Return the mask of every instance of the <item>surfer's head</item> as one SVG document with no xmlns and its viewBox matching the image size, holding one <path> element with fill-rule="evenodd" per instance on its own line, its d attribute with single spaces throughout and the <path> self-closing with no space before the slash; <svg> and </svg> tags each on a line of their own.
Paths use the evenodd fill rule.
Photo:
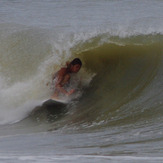
<svg viewBox="0 0 163 163">
<path fill-rule="evenodd" d="M 80 59 L 78 58 L 74 58 L 76 59 L 72 60 L 68 66 L 68 67 L 70 71 L 70 72 L 75 73 L 77 73 L 80 69 L 82 65 L 82 63 Z"/>
</svg>

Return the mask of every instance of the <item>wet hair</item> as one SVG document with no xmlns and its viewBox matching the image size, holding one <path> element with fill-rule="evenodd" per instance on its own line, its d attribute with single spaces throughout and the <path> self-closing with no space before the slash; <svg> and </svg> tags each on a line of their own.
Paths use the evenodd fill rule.
<svg viewBox="0 0 163 163">
<path fill-rule="evenodd" d="M 81 67 L 82 65 L 82 63 L 80 59 L 78 58 L 76 58 L 70 62 L 70 65 L 74 65 L 79 64 Z"/>
</svg>

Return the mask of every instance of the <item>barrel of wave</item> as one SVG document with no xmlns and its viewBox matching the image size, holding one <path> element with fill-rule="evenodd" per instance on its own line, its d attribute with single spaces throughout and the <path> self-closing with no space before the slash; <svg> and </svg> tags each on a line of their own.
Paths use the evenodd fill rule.
<svg viewBox="0 0 163 163">
<path fill-rule="evenodd" d="M 85 90 L 85 92 L 82 97 L 78 106 L 77 114 L 74 115 L 74 119 L 81 122 L 86 121 L 90 122 L 95 121 L 106 121 L 112 119 L 112 117 L 116 117 L 116 119 L 122 119 L 126 117 L 124 113 L 128 111 L 129 107 L 122 113 L 121 117 L 119 113 L 121 111 L 121 107 L 128 103 L 132 104 L 132 100 L 138 98 L 141 92 L 148 86 L 155 76 L 157 72 L 158 66 L 160 62 L 160 53 L 156 53 L 156 48 L 160 48 L 156 45 L 134 45 L 134 44 L 122 46 L 117 44 L 112 44 L 106 43 L 96 48 L 92 48 L 79 54 L 81 58 L 85 64 L 84 65 L 88 72 L 96 74 L 89 85 L 89 88 Z M 126 115 L 129 116 L 129 114 Z"/>
</svg>

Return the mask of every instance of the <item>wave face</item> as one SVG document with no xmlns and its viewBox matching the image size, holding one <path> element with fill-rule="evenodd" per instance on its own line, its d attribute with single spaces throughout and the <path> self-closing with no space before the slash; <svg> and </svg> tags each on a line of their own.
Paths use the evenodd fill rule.
<svg viewBox="0 0 163 163">
<path fill-rule="evenodd" d="M 84 93 L 78 105 L 78 110 L 75 116 L 76 120 L 83 123 L 88 122 L 92 127 L 92 124 L 100 124 L 99 126 L 105 126 L 139 123 L 151 121 L 161 118 L 163 113 L 162 108 L 163 107 L 162 100 L 162 92 L 163 88 L 162 83 L 162 56 L 163 52 L 161 42 L 157 39 L 159 38 L 163 39 L 161 35 L 144 35 L 140 36 L 135 36 L 127 38 L 109 38 L 111 43 L 106 42 L 97 46 L 98 47 L 93 47 L 83 52 L 78 52 L 84 62 L 85 68 L 92 73 L 96 74 L 90 83 L 88 88 Z M 99 36 L 98 44 L 103 37 Z M 96 42 L 98 40 L 92 40 L 92 42 Z M 119 43 L 116 39 L 120 41 Z M 137 40 L 139 43 L 138 45 Z"/>
<path fill-rule="evenodd" d="M 161 118 L 162 114 L 162 92 L 163 88 L 162 83 L 162 57 L 163 51 L 162 44 L 163 38 L 162 34 L 144 34 L 121 37 L 119 36 L 114 36 L 107 32 L 97 33 L 91 36 L 72 34 L 63 36 L 54 31 L 15 25 L 14 30 L 11 30 L 9 25 L 7 25 L 10 32 L 6 31 L 5 24 L 2 24 L 1 32 L 0 51 L 0 86 L 1 90 L 0 95 L 1 110 L 0 123 L 2 124 L 15 122 L 21 120 L 29 115 L 29 114 L 36 106 L 40 104 L 42 100 L 48 98 L 53 91 L 45 84 L 51 80 L 51 74 L 67 61 L 75 57 L 80 57 L 83 62 L 83 66 L 80 75 L 82 78 L 82 89 L 79 100 L 73 107 L 77 108 L 72 115 L 67 118 L 79 124 L 85 123 L 89 125 L 98 124 L 105 126 L 133 123 L 144 121 L 154 121 Z"/>
</svg>

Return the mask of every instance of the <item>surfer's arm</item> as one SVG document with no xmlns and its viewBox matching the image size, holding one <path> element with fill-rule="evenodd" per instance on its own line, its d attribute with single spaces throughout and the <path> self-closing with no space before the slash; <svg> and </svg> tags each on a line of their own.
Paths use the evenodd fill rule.
<svg viewBox="0 0 163 163">
<path fill-rule="evenodd" d="M 70 90 L 69 92 L 65 90 L 61 84 L 57 84 L 56 86 L 57 90 L 63 93 L 68 96 L 75 92 L 75 89 Z"/>
<path fill-rule="evenodd" d="M 73 89 L 68 92 L 61 86 L 56 87 L 58 88 L 58 90 L 68 96 L 74 93 L 76 91 Z"/>
<path fill-rule="evenodd" d="M 67 75 L 64 68 L 62 69 L 58 72 L 57 79 L 55 87 L 56 87 L 57 91 L 59 91 L 65 94 L 66 95 L 72 95 L 70 94 L 74 93 L 75 90 L 71 90 L 68 92 L 62 87 L 70 80 L 70 76 L 68 73 Z"/>
<path fill-rule="evenodd" d="M 60 78 L 58 82 L 57 82 L 55 86 L 57 90 L 58 91 L 59 91 L 65 94 L 66 95 L 68 95 L 68 93 L 63 87 L 62 81 L 63 79 L 64 78 Z"/>
</svg>

